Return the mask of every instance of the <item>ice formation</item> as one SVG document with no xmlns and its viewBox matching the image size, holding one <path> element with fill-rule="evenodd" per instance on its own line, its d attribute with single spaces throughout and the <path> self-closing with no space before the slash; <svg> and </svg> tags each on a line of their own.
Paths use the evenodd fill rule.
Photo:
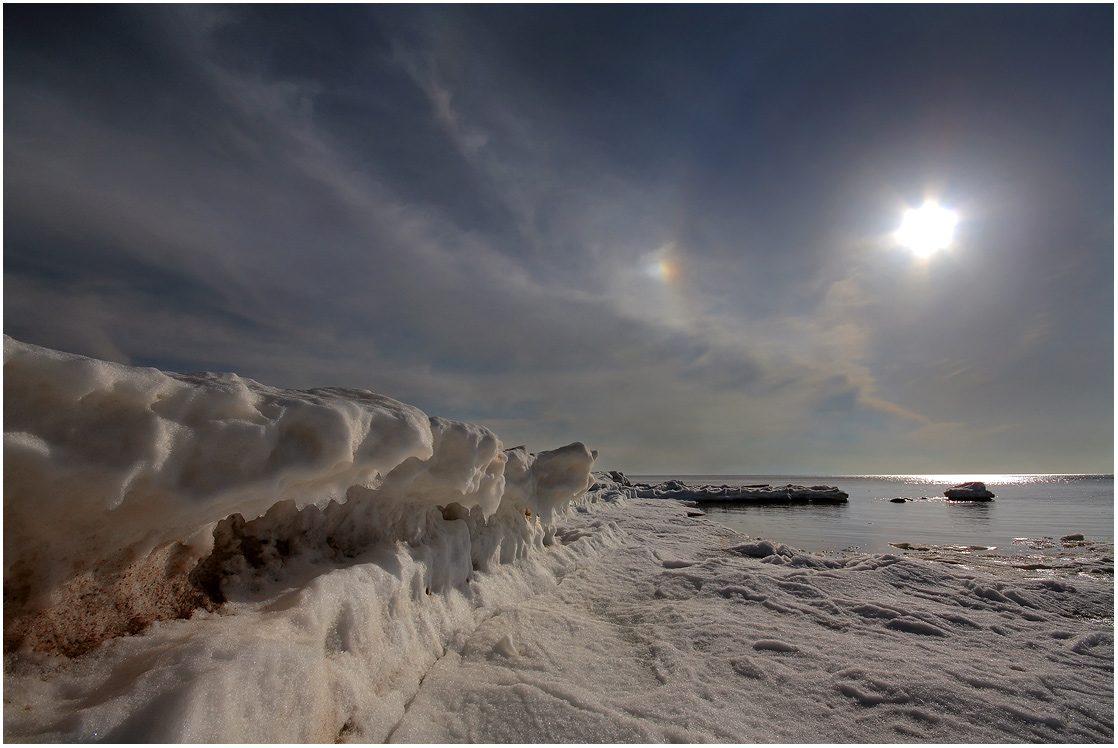
<svg viewBox="0 0 1118 748">
<path fill-rule="evenodd" d="M 689 485 L 678 479 L 674 479 L 658 484 L 637 483 L 634 487 L 634 495 L 643 498 L 663 498 L 706 503 L 743 503 L 754 504 L 813 503 L 841 503 L 847 501 L 849 495 L 835 486 L 814 486 L 808 487 L 790 484 L 774 487 L 767 484 L 737 486 Z"/>
<path fill-rule="evenodd" d="M 369 392 L 331 388 L 300 391 L 275 389 L 232 374 L 175 374 L 114 364 L 35 347 L 4 336 L 4 650 L 23 647 L 78 655 L 109 637 L 140 631 L 154 620 L 183 617 L 226 601 L 228 585 L 256 585 L 280 575 L 283 567 L 355 558 L 379 541 L 418 541 L 431 532 L 432 512 L 470 528 L 470 537 L 457 538 L 458 563 L 485 569 L 493 558 L 513 559 L 534 543 L 551 542 L 551 516 L 586 489 L 594 455 L 580 442 L 549 452 L 504 451 L 497 436 L 484 427 L 428 417 L 416 408 Z"/>
<path fill-rule="evenodd" d="M 1038 570 L 975 557 L 962 566 L 897 555 L 814 556 L 771 540 L 744 537 L 669 499 L 646 498 L 619 473 L 590 473 L 595 455 L 580 443 L 537 455 L 504 445 L 487 429 L 430 417 L 395 401 L 349 390 L 282 391 L 230 376 L 161 374 L 50 352 L 5 339 L 5 739 L 14 741 L 269 742 L 1113 742 L 1113 547 L 1095 543 L 1096 564 Z"/>
</svg>

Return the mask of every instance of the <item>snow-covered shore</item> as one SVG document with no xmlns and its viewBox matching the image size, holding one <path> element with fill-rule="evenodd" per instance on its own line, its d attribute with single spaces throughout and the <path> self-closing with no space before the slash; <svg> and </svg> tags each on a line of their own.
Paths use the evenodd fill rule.
<svg viewBox="0 0 1118 748">
<path fill-rule="evenodd" d="M 1110 742 L 1113 736 L 1112 586 L 1109 579 L 1031 575 L 987 560 L 953 565 L 891 555 L 826 558 L 797 552 L 770 541 L 750 541 L 669 501 L 630 500 L 590 506 L 570 519 L 568 534 L 598 527 L 610 542 L 592 561 L 563 576 L 552 590 L 500 610 L 433 667 L 393 738 L 400 741 L 492 741 L 969 742 Z"/>
<path fill-rule="evenodd" d="M 596 742 L 606 741 L 857 742 L 1110 742 L 1113 738 L 1113 582 L 1104 575 L 1014 568 L 976 557 L 954 565 L 895 555 L 826 558 L 736 534 L 670 500 L 641 498 L 610 475 L 590 472 L 595 455 L 580 443 L 537 455 L 504 447 L 488 429 L 436 419 L 390 399 L 349 390 L 283 391 L 228 375 L 172 376 L 47 351 L 5 339 L 5 736 L 6 740 L 286 742 L 363 741 Z"/>
</svg>

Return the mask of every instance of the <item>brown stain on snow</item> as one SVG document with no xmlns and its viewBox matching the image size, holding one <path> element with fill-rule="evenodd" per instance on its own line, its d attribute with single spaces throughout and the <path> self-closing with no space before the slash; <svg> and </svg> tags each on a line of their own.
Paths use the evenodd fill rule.
<svg viewBox="0 0 1118 748">
<path fill-rule="evenodd" d="M 143 558 L 137 558 L 133 551 L 123 551 L 91 568 L 82 570 L 59 586 L 46 603 L 33 604 L 17 580 L 5 584 L 4 652 L 28 647 L 41 652 L 59 653 L 73 658 L 84 654 L 110 638 L 142 632 L 156 620 L 189 618 L 196 609 L 215 609 L 214 601 L 189 577 L 197 558 L 183 543 L 174 542 L 156 549 Z"/>
</svg>

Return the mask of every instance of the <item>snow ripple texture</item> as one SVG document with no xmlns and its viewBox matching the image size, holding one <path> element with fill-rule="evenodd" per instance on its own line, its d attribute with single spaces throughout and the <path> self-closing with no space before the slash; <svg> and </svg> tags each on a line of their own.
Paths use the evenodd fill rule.
<svg viewBox="0 0 1118 748">
<path fill-rule="evenodd" d="M 181 377 L 80 359 L 5 340 L 5 739 L 25 741 L 352 742 L 1113 742 L 1113 577 L 999 566 L 982 559 L 951 565 L 899 555 L 817 556 L 765 539 L 745 538 L 669 499 L 640 499 L 619 474 L 589 473 L 594 457 L 581 443 L 541 454 L 505 449 L 488 429 L 429 418 L 413 408 L 363 392 L 276 390 L 230 376 Z M 239 431 L 250 432 L 266 446 L 236 452 Z M 196 464 L 178 451 L 203 450 Z"/>
<path fill-rule="evenodd" d="M 401 742 L 780 742 L 784 743 L 1011 742 L 1113 742 L 1113 587 L 1111 578 L 1034 576 L 1003 566 L 971 567 L 892 555 L 816 556 L 769 541 L 741 542 L 742 537 L 707 519 L 690 517 L 675 501 L 631 500 L 622 505 L 602 504 L 587 508 L 583 522 L 621 527 L 621 541 L 591 566 L 567 575 L 555 589 L 501 611 L 434 667 L 393 738 Z"/>
</svg>

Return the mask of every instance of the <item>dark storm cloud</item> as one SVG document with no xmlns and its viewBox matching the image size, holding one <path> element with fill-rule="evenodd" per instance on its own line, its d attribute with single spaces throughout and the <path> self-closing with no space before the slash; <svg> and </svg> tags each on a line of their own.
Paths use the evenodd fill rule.
<svg viewBox="0 0 1118 748">
<path fill-rule="evenodd" d="M 601 449 L 608 466 L 655 471 L 1111 470 L 1112 445 L 1112 11 L 1106 6 L 817 7 L 147 6 L 46 7 L 5 5 L 5 331 L 30 342 L 146 365 L 233 370 L 276 385 L 355 385 L 398 397 L 436 414 L 488 423 L 508 441 L 541 447 L 580 438 Z M 932 193 L 961 211 L 956 250 L 922 265 L 887 241 L 903 209 Z"/>
</svg>

